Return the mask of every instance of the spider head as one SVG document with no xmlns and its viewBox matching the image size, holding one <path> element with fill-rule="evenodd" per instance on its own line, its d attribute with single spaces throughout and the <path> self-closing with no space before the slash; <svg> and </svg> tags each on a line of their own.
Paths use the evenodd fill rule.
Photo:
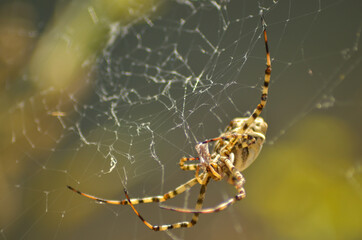
<svg viewBox="0 0 362 240">
<path fill-rule="evenodd" d="M 268 126 L 266 122 L 259 116 L 243 133 L 243 125 L 247 118 L 236 118 L 231 122 L 230 127 L 232 128 L 231 132 L 245 135 L 245 138 L 241 138 L 238 142 L 234 147 L 233 152 L 235 156 L 234 165 L 239 171 L 242 171 L 252 164 L 259 154 L 262 148 L 262 146 L 265 140 L 265 136 Z"/>
</svg>

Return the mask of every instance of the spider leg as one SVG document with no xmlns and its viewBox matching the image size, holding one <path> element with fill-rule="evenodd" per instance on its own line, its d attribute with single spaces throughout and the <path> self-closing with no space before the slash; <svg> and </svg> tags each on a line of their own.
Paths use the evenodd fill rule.
<svg viewBox="0 0 362 240">
<path fill-rule="evenodd" d="M 246 197 L 245 191 L 243 187 L 245 180 L 239 171 L 234 167 L 232 163 L 234 159 L 234 155 L 232 152 L 230 155 L 231 160 L 229 159 L 225 159 L 224 161 L 226 165 L 232 174 L 233 175 L 232 180 L 233 184 L 238 191 L 237 195 L 223 202 L 216 206 L 211 208 L 201 209 L 200 210 L 196 209 L 191 209 L 177 208 L 164 206 L 160 206 L 161 208 L 174 211 L 185 213 L 197 213 L 201 214 L 218 212 L 223 210 L 237 201 L 241 200 Z"/>
<path fill-rule="evenodd" d="M 135 208 L 132 203 L 131 199 L 129 198 L 128 193 L 126 189 L 124 189 L 127 201 L 128 201 L 131 207 L 136 214 L 145 225 L 152 230 L 157 231 L 165 231 L 170 229 L 183 228 L 188 228 L 194 226 L 197 222 L 199 217 L 199 213 L 194 213 L 192 219 L 189 221 L 177 222 L 177 223 L 162 225 L 153 225 L 144 219 L 140 214 Z M 205 184 L 201 186 L 199 196 L 196 204 L 195 209 L 198 210 L 202 208 L 203 201 L 205 197 L 206 187 L 209 181 L 210 177 L 206 174 L 204 174 L 205 180 Z"/>
<path fill-rule="evenodd" d="M 221 180 L 222 178 L 222 176 L 214 169 L 217 169 L 217 164 L 213 163 L 210 163 L 209 167 L 207 168 L 211 171 L 212 175 L 212 178 L 215 180 Z"/>
<path fill-rule="evenodd" d="M 244 130 L 248 129 L 249 127 L 261 113 L 266 104 L 268 95 L 268 89 L 270 80 L 271 72 L 271 62 L 269 49 L 268 44 L 266 28 L 266 24 L 263 15 L 261 15 L 261 20 L 262 22 L 264 39 L 266 52 L 266 60 L 267 60 L 265 72 L 264 83 L 260 102 L 257 106 L 257 107 L 252 114 L 245 122 L 243 129 Z"/>
<path fill-rule="evenodd" d="M 238 201 L 246 197 L 244 189 L 243 191 L 238 194 L 234 197 L 229 199 L 214 207 L 210 208 L 200 209 L 201 210 L 193 209 L 181 208 L 164 206 L 160 206 L 160 208 L 173 211 L 184 213 L 197 213 L 202 214 L 213 213 L 221 211 L 225 209 L 229 206 Z"/>
<path fill-rule="evenodd" d="M 201 145 L 206 144 L 210 142 L 222 140 L 230 140 L 230 142 L 223 147 L 220 151 L 220 155 L 224 156 L 231 152 L 233 148 L 240 138 L 244 138 L 248 136 L 244 134 L 233 133 L 235 134 L 232 134 L 215 138 L 206 140 L 202 142 L 201 142 L 197 145 Z M 221 178 L 221 177 L 215 170 L 215 169 L 211 170 L 216 178 L 220 180 Z"/>
<path fill-rule="evenodd" d="M 222 140 L 226 140 L 237 137 L 241 134 L 230 134 L 232 135 L 223 136 L 215 138 L 205 140 L 205 141 L 198 143 L 199 145 L 202 144 L 208 144 L 206 143 Z"/>
<path fill-rule="evenodd" d="M 134 205 L 143 203 L 162 202 L 175 197 L 176 196 L 182 193 L 186 190 L 192 187 L 199 182 L 198 181 L 195 177 L 187 182 L 179 186 L 175 189 L 168 192 L 163 195 L 141 198 L 134 198 L 129 201 L 127 199 L 123 200 L 110 200 L 97 197 L 77 190 L 70 186 L 67 186 L 69 189 L 83 196 L 97 201 L 98 202 L 109 204 L 120 205 L 127 205 L 130 203 L 129 202 Z"/>
<path fill-rule="evenodd" d="M 200 168 L 198 165 L 195 172 L 195 177 L 200 185 L 203 185 L 204 184 L 203 179 L 201 179 L 200 175 L 199 177 L 199 172 Z"/>
<path fill-rule="evenodd" d="M 199 163 L 193 164 L 189 164 L 185 165 L 185 162 L 188 161 L 195 161 L 200 159 L 197 157 L 187 158 L 185 157 L 180 159 L 179 165 L 182 170 L 196 170 L 199 165 Z"/>
</svg>

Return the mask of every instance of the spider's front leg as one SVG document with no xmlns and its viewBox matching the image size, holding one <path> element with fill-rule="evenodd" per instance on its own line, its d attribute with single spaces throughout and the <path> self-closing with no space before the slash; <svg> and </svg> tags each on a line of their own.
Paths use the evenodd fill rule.
<svg viewBox="0 0 362 240">
<path fill-rule="evenodd" d="M 109 204 L 118 205 L 126 205 L 130 204 L 134 205 L 144 203 L 163 202 L 169 199 L 171 199 L 184 192 L 192 187 L 198 183 L 198 179 L 194 178 L 172 190 L 165 193 L 166 194 L 156 196 L 140 198 L 133 198 L 128 201 L 127 199 L 123 200 L 113 200 L 101 198 L 85 193 L 82 192 L 70 186 L 67 186 L 69 189 L 78 194 L 98 202 Z"/>
</svg>

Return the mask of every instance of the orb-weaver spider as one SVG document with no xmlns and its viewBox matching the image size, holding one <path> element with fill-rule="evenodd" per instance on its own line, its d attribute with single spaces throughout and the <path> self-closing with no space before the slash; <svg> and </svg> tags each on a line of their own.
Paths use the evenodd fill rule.
<svg viewBox="0 0 362 240">
<path fill-rule="evenodd" d="M 68 185 L 68 188 L 77 193 L 88 198 L 101 202 L 109 204 L 124 205 L 130 205 L 134 211 L 146 226 L 155 231 L 164 231 L 169 229 L 193 227 L 196 224 L 201 213 L 211 213 L 223 210 L 235 202 L 245 198 L 245 191 L 243 187 L 245 180 L 241 173 L 245 169 L 256 159 L 260 151 L 265 140 L 265 136 L 267 129 L 267 123 L 259 116 L 266 104 L 271 72 L 271 62 L 267 39 L 266 24 L 262 16 L 263 33 L 266 51 L 266 58 L 267 62 L 266 66 L 263 89 L 260 102 L 249 118 L 234 118 L 224 132 L 218 137 L 204 141 L 196 145 L 196 149 L 198 153 L 198 157 L 192 158 L 182 158 L 179 163 L 181 170 L 195 170 L 195 177 L 174 189 L 162 195 L 150 197 L 130 199 L 125 189 L 126 200 L 109 200 L 93 196 L 79 191 Z M 161 208 L 188 213 L 193 213 L 192 220 L 163 225 L 152 225 L 142 217 L 133 205 L 142 203 L 163 202 L 180 194 L 197 184 L 198 182 L 201 186 L 195 209 L 190 209 L 174 208 L 161 206 Z M 212 208 L 202 209 L 202 205 L 205 197 L 205 193 L 207 185 L 211 179 L 218 181 L 227 176 L 229 183 L 235 187 L 238 193 L 237 195 Z M 207 143 L 216 141 L 212 154 L 210 154 Z M 185 164 L 185 162 L 199 160 L 199 163 L 189 164 Z"/>
</svg>

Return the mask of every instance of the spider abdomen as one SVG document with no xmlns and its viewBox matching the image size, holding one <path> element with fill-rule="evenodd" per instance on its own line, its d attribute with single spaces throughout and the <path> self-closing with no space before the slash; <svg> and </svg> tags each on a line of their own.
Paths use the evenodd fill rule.
<svg viewBox="0 0 362 240">
<path fill-rule="evenodd" d="M 220 137 L 224 137 L 233 136 L 226 140 L 221 140 L 216 143 L 214 149 L 215 153 L 221 154 L 224 148 L 229 145 L 235 140 L 237 140 L 233 146 L 230 152 L 224 151 L 223 154 L 226 152 L 227 155 L 234 154 L 234 160 L 232 163 L 238 171 L 242 171 L 252 164 L 258 156 L 262 148 L 262 146 L 265 140 L 265 136 L 268 126 L 264 119 L 258 116 L 248 129 L 244 131 L 243 127 L 248 118 L 236 118 L 231 121 L 229 126 L 226 128 L 225 132 L 220 135 Z"/>
</svg>

